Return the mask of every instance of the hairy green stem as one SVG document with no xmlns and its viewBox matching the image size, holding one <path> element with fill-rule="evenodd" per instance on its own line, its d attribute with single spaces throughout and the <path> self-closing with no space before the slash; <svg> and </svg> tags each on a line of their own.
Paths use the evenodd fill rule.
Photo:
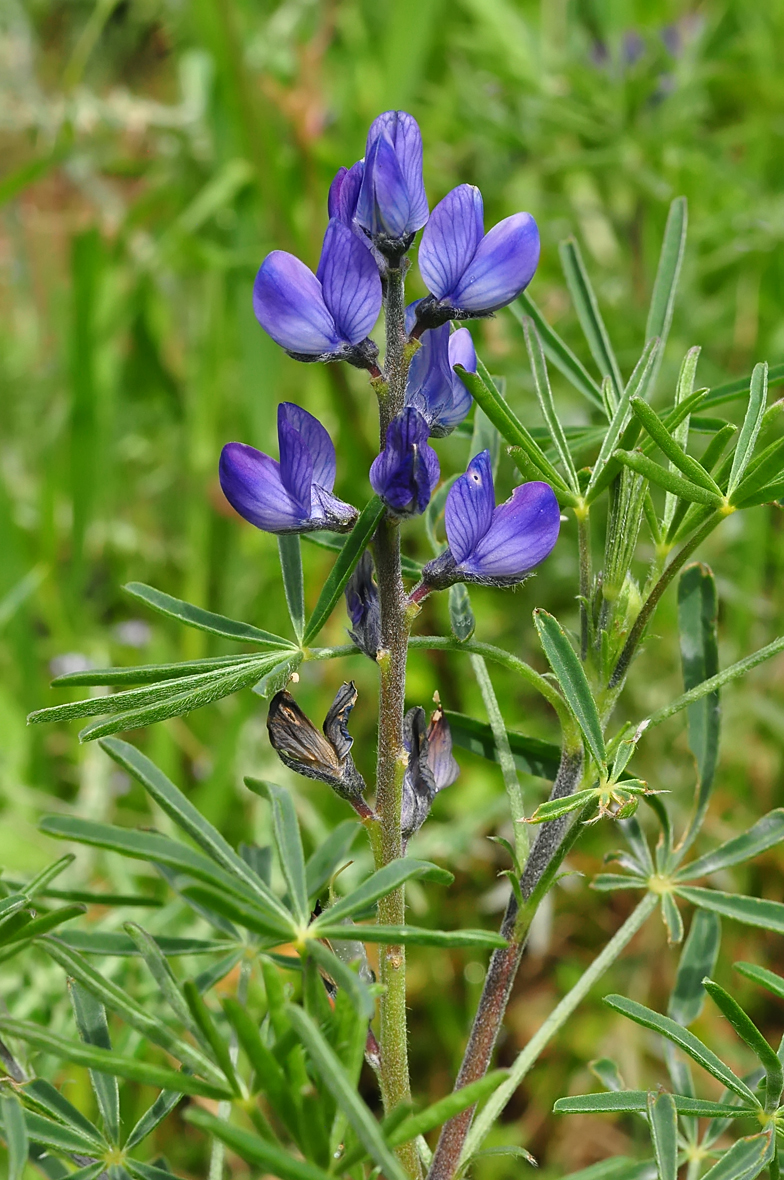
<svg viewBox="0 0 784 1180">
<path fill-rule="evenodd" d="M 498 1117 L 528 1072 L 552 1038 L 566 1022 L 594 985 L 618 957 L 658 905 L 658 897 L 650 892 L 642 900 L 571 990 L 563 997 L 515 1060 L 509 1071 L 509 1077 L 490 1097 L 480 1112 L 466 1140 L 462 1160 L 466 1160 L 477 1151 Z"/>
<path fill-rule="evenodd" d="M 568 814 L 541 826 L 519 883 L 525 905 L 520 910 L 514 891 L 510 898 L 500 931 L 509 945 L 493 952 L 469 1039 L 455 1086 L 455 1091 L 484 1076 L 489 1066 L 533 918 L 541 898 L 553 882 L 556 870 L 579 831 L 581 815 L 577 819 Z M 458 1167 L 475 1108 L 471 1107 L 449 1120 L 443 1127 L 428 1175 L 428 1180 L 452 1180 Z M 583 764 L 583 754 L 564 750 L 550 797 L 556 799 L 570 795 L 579 785 Z M 572 841 L 568 839 L 571 824 Z"/>
<path fill-rule="evenodd" d="M 487 643 L 475 641 L 461 641 L 451 637 L 431 636 L 416 636 L 409 639 L 409 649 L 441 650 L 460 652 L 479 655 L 498 663 L 519 675 L 552 706 L 561 724 L 564 749 L 574 753 L 581 749 L 581 738 L 579 729 L 565 702 L 551 681 L 514 655 Z"/>
<path fill-rule="evenodd" d="M 722 517 L 720 513 L 713 514 L 691 539 L 676 554 L 662 573 L 642 607 L 630 632 L 610 678 L 608 687 L 612 690 L 622 683 L 637 647 L 642 639 L 648 624 L 661 598 L 676 574 L 702 541 L 712 532 Z"/>
<path fill-rule="evenodd" d="M 402 579 L 399 528 L 397 522 L 386 516 L 380 523 L 373 542 L 380 603 L 382 649 L 378 661 L 380 671 L 376 811 L 379 817 L 380 837 L 372 841 L 377 869 L 402 855 L 401 812 L 403 778 L 406 762 L 403 739 L 407 647 L 410 622 Z M 405 973 L 405 947 L 385 944 L 379 952 L 380 981 L 385 989 L 380 1002 L 380 1080 L 384 1110 L 388 1113 L 411 1098 L 408 1061 Z M 403 269 L 387 271 L 385 386 L 379 393 L 381 447 L 385 444 L 387 427 L 403 406 L 407 364 L 406 353 Z M 402 887 L 379 901 L 378 922 L 384 925 L 405 924 L 405 895 Z M 397 1151 L 402 1163 L 412 1177 L 419 1178 L 421 1171 L 415 1143 L 409 1143 Z"/>
</svg>

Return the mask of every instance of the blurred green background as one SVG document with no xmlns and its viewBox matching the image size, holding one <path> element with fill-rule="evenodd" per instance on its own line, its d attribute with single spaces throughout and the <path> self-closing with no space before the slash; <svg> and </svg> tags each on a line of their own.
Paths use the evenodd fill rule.
<svg viewBox="0 0 784 1180">
<path fill-rule="evenodd" d="M 536 0 L 284 0 L 1 0 L 0 37 L 0 863 L 9 879 L 27 876 L 63 851 L 35 829 L 39 815 L 52 809 L 134 824 L 152 822 L 147 802 L 96 748 L 78 746 L 75 726 L 26 728 L 27 711 L 69 698 L 47 687 L 52 673 L 94 664 L 155 662 L 221 652 L 220 642 L 140 614 L 120 588 L 132 578 L 221 612 L 288 634 L 274 539 L 237 520 L 219 493 L 216 464 L 222 444 L 236 438 L 275 454 L 276 402 L 291 399 L 322 416 L 338 446 L 338 495 L 362 504 L 375 445 L 375 405 L 362 375 L 342 367 L 297 365 L 266 338 L 252 315 L 250 292 L 256 268 L 271 247 L 292 249 L 314 266 L 326 220 L 326 191 L 336 168 L 362 156 L 367 125 L 384 108 L 404 106 L 422 125 L 430 206 L 458 182 L 481 186 L 488 223 L 527 208 L 541 225 L 544 258 L 530 294 L 588 364 L 558 264 L 557 243 L 571 232 L 580 239 L 622 366 L 628 375 L 642 347 L 647 307 L 669 200 L 684 193 L 689 200 L 689 246 L 659 393 L 671 385 L 686 348 L 702 344 L 698 386 L 784 359 L 784 193 L 784 3 Z M 644 1127 L 628 1119 L 553 1118 L 553 1099 L 589 1087 L 588 1060 L 612 1054 L 630 1085 L 662 1078 L 655 1044 L 600 1006 L 597 996 L 618 989 L 656 1007 L 665 1004 L 677 956 L 655 917 L 535 1070 L 510 1107 L 494 1142 L 525 1143 L 555 1177 L 617 1152 L 644 1151 Z M 229 837 L 265 839 L 266 812 L 241 785 L 242 773 L 273 774 L 295 787 L 304 826 L 315 844 L 344 809 L 323 787 L 289 775 L 270 754 L 259 699 L 248 692 L 134 737 Z M 591 830 L 569 863 L 587 877 L 567 876 L 537 928 L 512 1001 L 499 1062 L 507 1063 L 632 907 L 631 895 L 597 896 L 587 882 L 618 837 L 607 823 Z M 506 899 L 497 874 L 507 863 L 488 833 L 510 834 L 500 772 L 463 753 L 461 779 L 440 800 L 414 851 L 441 859 L 459 874 L 451 891 L 411 889 L 411 908 L 436 925 L 496 923 Z M 723 756 L 706 836 L 722 840 L 783 801 L 781 661 L 725 694 Z M 726 521 L 703 553 L 719 578 L 723 665 L 784 631 L 782 517 L 763 507 Z M 420 1099 L 440 1097 L 451 1086 L 484 972 L 478 955 L 414 950 L 410 958 L 413 1086 Z M 473 594 L 479 638 L 501 643 L 544 668 L 529 619 L 536 604 L 575 625 L 576 546 L 572 521 L 552 558 L 520 592 Z M 358 764 L 370 774 L 375 734 L 374 668 L 360 657 L 305 669 L 297 698 L 319 722 L 343 676 L 357 679 L 361 699 L 352 719 Z M 32 953 L 0 967 L 1 998 L 14 1013 L 71 1029 L 59 968 Z M 668 600 L 631 678 L 623 714 L 638 719 L 679 689 L 674 604 Z M 539 422 L 520 331 L 507 312 L 474 328 L 484 357 L 524 421 Z M 411 660 L 409 702 L 426 704 L 437 688 L 446 706 L 485 716 L 465 658 L 417 653 Z M 685 811 L 694 777 L 680 718 L 647 741 L 639 771 Z M 781 1014 L 731 972 L 733 958 L 782 965 L 779 939 L 728 925 L 720 974 L 777 1039 Z M 159 1131 L 157 1147 L 184 1176 L 206 1176 L 205 1139 L 175 1116 Z M 552 718 L 505 673 L 492 673 L 510 727 L 552 738 Z M 138 887 L 126 862 L 81 849 L 64 883 Z M 781 856 L 773 852 L 732 878 L 740 889 L 782 899 Z M 85 1074 L 39 1058 L 40 1072 L 66 1083 L 71 1100 L 90 1101 Z M 321 549 L 305 547 L 308 602 L 314 603 L 332 559 Z M 746 1058 L 721 1021 L 706 1011 L 703 1033 L 742 1067 Z M 553 385 L 567 421 L 583 421 L 585 408 L 556 373 Z M 192 920 L 173 904 L 149 917 L 151 929 L 186 927 Z M 454 438 L 439 447 L 445 474 L 465 464 L 466 443 Z M 446 602 L 429 602 L 419 630 L 447 630 Z M 521 1164 L 500 1158 L 483 1166 L 489 1178 L 517 1174 Z M 421 526 L 408 529 L 408 552 L 428 556 Z M 343 642 L 345 620 L 337 610 L 324 641 Z M 133 984 L 137 967 L 118 960 L 105 969 Z M 116 927 L 131 914 L 91 912 L 87 918 Z M 144 1097 L 125 1086 L 128 1118 Z M 547 784 L 530 779 L 530 800 L 540 799 Z M 514 475 L 506 460 L 500 489 L 507 493 Z M 230 1155 L 232 1177 L 251 1174 Z"/>
</svg>

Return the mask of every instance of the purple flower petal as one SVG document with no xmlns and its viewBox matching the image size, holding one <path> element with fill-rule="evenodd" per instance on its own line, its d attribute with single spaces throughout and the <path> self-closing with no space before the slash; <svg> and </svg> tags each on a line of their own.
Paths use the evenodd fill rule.
<svg viewBox="0 0 784 1180">
<path fill-rule="evenodd" d="M 330 187 L 328 201 L 328 213 L 330 218 L 336 218 L 351 229 L 355 217 L 357 202 L 361 186 L 364 169 L 364 161 L 360 160 L 349 169 L 343 167 L 339 169 Z"/>
<path fill-rule="evenodd" d="M 360 224 L 372 234 L 385 234 L 393 238 L 402 237 L 407 231 L 409 208 L 408 190 L 403 172 L 392 141 L 387 133 L 383 133 L 377 137 L 366 155 L 364 176 L 357 206 L 357 218 Z"/>
<path fill-rule="evenodd" d="M 335 218 L 340 218 L 340 193 L 348 170 L 345 166 L 341 166 L 332 181 L 330 187 L 328 194 L 328 215 L 330 219 Z"/>
<path fill-rule="evenodd" d="M 450 298 L 466 270 L 470 265 L 483 237 L 483 203 L 480 191 L 474 186 L 465 184 L 459 186 L 446 195 L 433 211 L 424 230 L 419 249 L 419 268 L 428 289 L 438 300 Z"/>
<path fill-rule="evenodd" d="M 376 322 L 381 308 L 382 290 L 378 269 L 369 250 L 347 226 L 333 218 L 329 223 L 325 235 L 317 276 L 323 288 L 323 301 L 333 317 L 337 330 L 343 339 L 354 345 L 366 338 Z"/>
<path fill-rule="evenodd" d="M 233 442 L 223 447 L 219 468 L 220 483 L 227 500 L 242 517 L 260 529 L 271 532 L 295 531 L 302 522 L 302 507 L 283 486 L 279 463 L 249 445 Z"/>
<path fill-rule="evenodd" d="M 281 423 L 285 422 L 299 434 L 310 453 L 312 460 L 312 481 L 328 492 L 333 491 L 336 475 L 336 462 L 335 449 L 331 439 L 323 425 L 312 415 L 300 407 L 292 403 L 281 403 L 278 408 L 278 430 L 280 438 Z M 281 461 L 283 461 L 283 451 L 281 446 Z"/>
<path fill-rule="evenodd" d="M 543 482 L 535 481 L 518 486 L 510 499 L 495 510 L 490 528 L 480 539 L 466 558 L 458 562 L 466 571 L 485 577 L 519 577 L 531 571 L 550 554 L 558 538 L 560 526 L 560 511 L 555 494 L 550 486 Z"/>
<path fill-rule="evenodd" d="M 472 459 L 465 474 L 457 477 L 448 494 L 445 511 L 445 527 L 450 550 L 456 564 L 460 566 L 472 555 L 476 547 L 491 526 L 495 504 L 491 462 L 489 450 L 485 450 Z"/>
<path fill-rule="evenodd" d="M 470 331 L 466 328 L 460 328 L 449 336 L 448 347 L 448 360 L 450 369 L 459 364 L 469 373 L 477 373 L 477 360 L 475 348 Z M 458 374 L 453 374 L 456 378 Z"/>
<path fill-rule="evenodd" d="M 440 475 L 440 468 L 436 453 L 428 444 L 429 429 L 425 418 L 412 407 L 406 407 L 391 423 L 387 431 L 385 448 L 374 461 L 370 470 L 370 481 L 375 491 L 397 515 L 415 515 L 424 511 Z"/>
<path fill-rule="evenodd" d="M 433 437 L 443 437 L 463 421 L 471 407 L 471 396 L 459 378 L 452 370 L 452 364 L 460 362 L 476 368 L 476 356 L 468 329 L 462 329 L 450 336 L 449 324 L 424 332 L 419 350 L 415 353 L 410 366 L 405 396 L 405 404 L 414 406 L 428 421 Z"/>
<path fill-rule="evenodd" d="M 311 513 L 311 489 L 313 481 L 313 458 L 303 436 L 283 417 L 278 420 L 278 434 L 280 458 L 280 474 L 284 487 L 301 508 L 301 516 L 306 519 Z"/>
<path fill-rule="evenodd" d="M 432 715 L 427 732 L 428 749 L 427 754 L 427 762 L 433 776 L 437 792 L 451 785 L 459 776 L 460 768 L 452 753 L 452 741 L 450 728 L 439 702 Z"/>
<path fill-rule="evenodd" d="M 393 143 L 407 187 L 409 210 L 406 232 L 414 232 L 422 227 L 428 219 L 429 208 L 425 191 L 422 172 L 423 150 L 421 132 L 415 119 L 405 111 L 388 111 L 379 116 L 372 125 L 368 137 L 368 143 L 383 127 Z"/>
<path fill-rule="evenodd" d="M 320 283 L 306 265 L 294 256 L 284 251 L 273 251 L 265 259 L 256 276 L 253 293 L 254 312 L 259 322 L 276 343 L 290 351 L 310 355 L 319 355 L 337 350 L 342 342 L 334 320 L 325 303 Z"/>
<path fill-rule="evenodd" d="M 531 281 L 538 265 L 540 246 L 538 227 L 529 213 L 520 213 L 507 218 L 491 229 L 479 245 L 473 259 L 449 298 L 456 307 L 475 312 L 486 312 L 496 310 L 512 302 Z"/>
</svg>

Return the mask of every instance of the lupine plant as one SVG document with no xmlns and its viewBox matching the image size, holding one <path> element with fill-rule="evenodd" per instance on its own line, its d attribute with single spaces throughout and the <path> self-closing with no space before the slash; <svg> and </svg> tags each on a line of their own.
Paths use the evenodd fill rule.
<svg viewBox="0 0 784 1180">
<path fill-rule="evenodd" d="M 672 202 L 639 360 L 629 375 L 619 367 L 576 241 L 562 244 L 563 269 L 596 371 L 592 373 L 549 325 L 527 292 L 540 258 L 537 222 L 523 211 L 485 231 L 481 193 L 462 183 L 429 212 L 418 125 L 405 111 L 387 111 L 370 127 L 364 159 L 338 172 L 329 191 L 327 228 L 317 269 L 277 249 L 262 261 L 251 296 L 260 326 L 297 362 L 349 364 L 366 372 L 379 410 L 379 455 L 356 485 L 356 507 L 333 495 L 339 458 L 325 427 L 303 406 L 278 406 L 278 459 L 241 442 L 227 442 L 218 461 L 222 492 L 241 518 L 276 536 L 293 640 L 216 614 L 134 582 L 126 590 L 149 609 L 241 645 L 242 654 L 171 664 L 70 673 L 54 682 L 117 690 L 32 714 L 33 723 L 93 717 L 83 732 L 140 785 L 171 824 L 168 832 L 132 830 L 62 813 L 42 820 L 48 835 L 154 865 L 169 892 L 212 928 L 211 939 L 154 937 L 135 921 L 119 932 L 73 927 L 86 902 L 144 906 L 143 897 L 52 889 L 71 854 L 27 884 L 7 881 L 0 907 L 0 957 L 43 950 L 68 979 L 78 1041 L 0 1011 L 3 1130 L 12 1180 L 20 1180 L 29 1157 L 50 1178 L 167 1180 L 167 1160 L 141 1161 L 135 1149 L 190 1095 L 186 1117 L 212 1137 L 211 1180 L 224 1174 L 226 1147 L 257 1170 L 289 1180 L 462 1177 L 480 1156 L 489 1131 L 543 1050 L 656 909 L 660 909 L 672 947 L 683 946 L 667 1016 L 618 995 L 607 1005 L 661 1038 L 670 1089 L 630 1090 L 607 1058 L 592 1066 L 604 1092 L 560 1099 L 560 1112 L 636 1113 L 648 1123 L 653 1155 L 640 1161 L 615 1157 L 589 1170 L 594 1180 L 649 1177 L 729 1180 L 778 1175 L 784 1050 L 772 1048 L 734 998 L 713 980 L 722 917 L 784 934 L 784 904 L 714 889 L 711 878 L 784 840 L 784 811 L 774 811 L 718 847 L 691 857 L 709 807 L 718 758 L 721 688 L 784 649 L 784 637 L 725 669 L 718 665 L 716 581 L 709 567 L 690 559 L 730 514 L 784 498 L 783 402 L 768 403 L 768 369 L 712 390 L 697 387 L 699 347 L 687 351 L 674 389 L 658 381 L 686 242 L 686 201 Z M 346 805 L 346 819 L 306 859 L 292 793 L 248 775 L 245 784 L 268 804 L 270 844 L 232 847 L 145 753 L 114 735 L 182 715 L 249 687 L 267 703 L 268 740 L 285 768 L 332 789 Z M 589 824 L 612 824 L 625 844 L 592 888 L 641 892 L 637 906 L 507 1069 L 491 1068 L 506 1007 L 535 915 Z M 513 827 L 508 903 L 500 929 L 433 930 L 407 922 L 405 887 L 410 880 L 448 889 L 452 873 L 415 855 L 417 836 L 440 790 L 459 790 L 459 747 L 500 763 Z M 407 1059 L 406 946 L 485 948 L 491 957 L 454 1090 L 423 1110 L 414 1105 Z M 477 639 L 470 586 L 493 587 L 515 610 L 514 588 L 539 569 L 538 591 L 547 601 L 547 558 L 576 533 L 579 628 L 573 635 L 542 606 L 518 625 L 535 627 L 550 672 L 543 675 L 514 654 Z M 296 700 L 308 664 L 359 654 L 373 662 L 379 675 L 376 780 L 368 784 L 352 758 L 350 717 L 359 695 L 349 680 L 312 720 Z M 619 723 L 616 710 L 630 673 L 645 676 L 645 643 L 658 603 L 675 583 L 684 692 L 649 716 Z M 525 335 L 543 425 L 525 426 L 477 354 L 467 322 L 507 308 Z M 414 649 L 448 652 L 469 662 L 481 689 L 489 723 L 406 700 L 406 655 Z M 634 772 L 636 749 L 662 721 L 685 711 L 696 779 L 691 811 Z M 500 712 L 487 665 L 494 662 L 515 674 L 550 706 L 561 740 L 552 744 L 521 733 Z M 755 1056 L 760 1068 L 742 1078 L 689 1030 L 708 995 Z M 92 1121 L 36 1071 L 37 1052 L 89 1068 L 99 1118 Z M 335 551 L 334 566 L 307 616 L 300 538 Z M 159 1096 L 128 1134 L 121 1126 L 118 1078 L 154 1086 Z M 96 956 L 134 956 L 148 974 L 141 999 L 94 965 Z M 586 424 L 564 427 L 550 383 L 550 365 L 586 399 Z M 402 551 L 406 528 L 423 515 L 433 557 L 422 566 Z M 423 604 L 446 591 L 451 634 L 422 634 Z M 375 869 L 344 890 L 341 876 L 357 840 L 367 840 Z M 350 643 L 318 647 L 320 631 L 345 596 Z M 522 793 L 518 768 L 552 782 L 549 800 L 533 809 Z M 374 1070 L 384 1114 L 378 1119 L 357 1089 L 363 1060 Z M 450 432 L 464 447 L 463 469 L 444 473 L 437 445 Z M 406 306 L 405 281 L 419 230 L 418 267 L 427 294 Z M 508 457 L 523 478 L 506 501 L 496 503 L 495 480 Z M 784 980 L 762 967 L 740 963 L 738 971 L 782 998 Z M 702 1098 L 685 1056 L 722 1083 L 723 1096 Z M 176 958 L 201 954 L 208 965 L 193 979 L 177 974 Z M 746 404 L 740 429 L 714 412 L 734 399 Z M 107 1012 L 131 1030 L 122 1051 L 111 1045 Z M 133 1034 L 162 1050 L 159 1064 L 135 1053 Z M 384 358 L 371 334 L 384 308 Z M 684 943 L 683 902 L 693 915 Z M 375 975 L 366 946 L 379 947 Z"/>
</svg>

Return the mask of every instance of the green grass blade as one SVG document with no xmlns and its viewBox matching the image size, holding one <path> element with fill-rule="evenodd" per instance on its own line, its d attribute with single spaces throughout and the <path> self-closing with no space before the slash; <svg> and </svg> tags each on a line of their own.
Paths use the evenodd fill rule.
<svg viewBox="0 0 784 1180">
<path fill-rule="evenodd" d="M 127 593 L 157 613 L 173 618 L 190 627 L 237 641 L 272 647 L 295 647 L 290 641 L 246 623 L 224 617 L 173 597 L 143 583 L 132 582 L 123 587 Z"/>
<path fill-rule="evenodd" d="M 534 612 L 534 622 L 546 656 L 564 695 L 579 725 L 585 740 L 599 767 L 603 767 L 607 761 L 601 725 L 597 709 L 583 668 L 565 632 L 555 617 L 543 610 L 537 608 Z"/>
<path fill-rule="evenodd" d="M 521 293 L 517 302 L 510 305 L 508 309 L 520 325 L 523 325 L 524 315 L 531 318 L 540 336 L 546 356 L 572 384 L 579 391 L 597 408 L 604 410 L 604 406 L 600 387 L 579 359 L 546 321 L 539 309 L 527 293 Z"/>
<path fill-rule="evenodd" d="M 618 404 L 622 396 L 624 384 L 597 301 L 586 270 L 578 244 L 574 238 L 570 238 L 560 244 L 559 251 L 567 284 L 584 334 L 595 362 L 603 378 L 609 378 L 612 384 L 613 408 Z"/>
<path fill-rule="evenodd" d="M 387 1180 L 405 1180 L 405 1173 L 397 1159 L 386 1143 L 379 1126 L 357 1091 L 339 1059 L 313 1020 L 300 1008 L 290 1005 L 286 1008 L 288 1016 L 298 1036 L 302 1042 L 324 1086 L 328 1089 L 343 1112 L 358 1139 Z"/>
<path fill-rule="evenodd" d="M 709 1049 L 695 1036 L 673 1020 L 658 1013 L 634 1001 L 618 995 L 605 996 L 604 1002 L 611 1008 L 621 1013 L 638 1024 L 664 1036 L 720 1081 L 728 1089 L 734 1092 L 747 1104 L 758 1107 L 757 1099 L 747 1085 L 738 1077 Z"/>
<path fill-rule="evenodd" d="M 647 1107 L 649 1125 L 656 1158 L 659 1180 L 677 1180 L 678 1168 L 678 1113 L 672 1094 L 662 1092 L 657 1094 L 649 1093 Z"/>
<path fill-rule="evenodd" d="M 341 549 L 340 553 L 324 585 L 313 612 L 308 621 L 302 640 L 303 645 L 309 646 L 319 633 L 329 617 L 370 540 L 385 510 L 383 503 L 378 496 L 373 496 L 363 510 Z"/>
<path fill-rule="evenodd" d="M 709 978 L 704 978 L 703 985 L 722 1013 L 738 1034 L 759 1060 L 766 1074 L 766 1091 L 765 1108 L 769 1111 L 777 1109 L 784 1082 L 784 1069 L 778 1057 L 755 1024 L 732 996 L 724 989 Z"/>
<path fill-rule="evenodd" d="M 668 1017 L 687 1028 L 700 1015 L 705 999 L 705 991 L 701 980 L 713 971 L 718 955 L 721 937 L 721 919 L 713 912 L 697 909 L 694 913 L 689 932 L 680 957 L 676 979 L 668 1005 Z"/>
</svg>

